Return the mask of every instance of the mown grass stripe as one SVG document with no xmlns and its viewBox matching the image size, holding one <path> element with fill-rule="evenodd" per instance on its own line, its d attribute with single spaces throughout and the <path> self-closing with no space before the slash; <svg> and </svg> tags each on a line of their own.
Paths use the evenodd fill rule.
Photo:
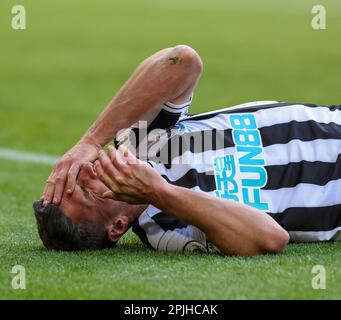
<svg viewBox="0 0 341 320">
<path fill-rule="evenodd" d="M 0 148 L 0 158 L 22 162 L 30 162 L 42 164 L 47 165 L 51 165 L 55 164 L 55 163 L 59 157 L 44 154 L 29 152 L 17 150 L 8 149 L 4 148 Z"/>
</svg>

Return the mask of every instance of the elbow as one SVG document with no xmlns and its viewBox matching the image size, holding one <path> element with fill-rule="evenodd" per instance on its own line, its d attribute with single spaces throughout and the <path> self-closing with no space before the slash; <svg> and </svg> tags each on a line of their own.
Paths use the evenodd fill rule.
<svg viewBox="0 0 341 320">
<path fill-rule="evenodd" d="M 200 75 L 203 70 L 203 63 L 199 55 L 194 49 L 189 46 L 185 45 L 178 45 L 173 48 L 172 47 L 171 56 L 171 60 L 175 57 L 179 58 L 179 60 L 173 60 L 173 63 L 177 63 L 177 61 L 184 64 L 185 65 L 191 69 L 192 74 L 195 74 Z"/>
<path fill-rule="evenodd" d="M 281 228 L 273 228 L 273 229 L 267 237 L 265 237 L 264 241 L 260 246 L 260 251 L 263 253 L 277 254 L 282 253 L 285 247 L 289 242 L 289 236 L 288 232 Z"/>
<path fill-rule="evenodd" d="M 217 245 L 223 254 L 228 256 L 233 255 L 252 256 L 256 256 L 264 254 L 278 254 L 282 253 L 285 247 L 289 242 L 289 236 L 288 232 L 281 228 L 272 228 L 262 235 L 261 240 L 256 240 L 254 239 L 249 242 L 244 242 L 244 246 L 234 249 L 236 250 L 231 250 L 231 246 L 219 246 Z"/>
<path fill-rule="evenodd" d="M 158 92 L 161 94 L 167 95 L 171 98 L 178 97 L 190 88 L 194 87 L 196 82 L 200 77 L 203 70 L 203 63 L 198 53 L 192 48 L 186 45 L 177 45 L 173 47 L 165 49 L 159 56 L 152 60 L 153 67 L 155 67 L 156 73 L 164 76 L 158 78 Z M 154 74 L 151 71 L 150 74 Z"/>
</svg>

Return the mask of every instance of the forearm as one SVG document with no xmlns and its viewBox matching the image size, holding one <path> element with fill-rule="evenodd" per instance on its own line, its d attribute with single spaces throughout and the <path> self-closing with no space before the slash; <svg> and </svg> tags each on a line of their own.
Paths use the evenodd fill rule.
<svg viewBox="0 0 341 320">
<path fill-rule="evenodd" d="M 152 115 L 157 114 L 159 106 L 168 101 L 178 103 L 186 102 L 193 91 L 202 71 L 202 63 L 200 58 L 194 50 L 186 46 L 175 46 L 158 52 L 141 63 L 132 75 L 98 118 L 82 137 L 78 143 L 74 146 L 62 157 L 57 162 L 48 178 L 42 195 L 43 205 L 53 202 L 58 205 L 65 190 L 71 195 L 76 185 L 77 176 L 82 165 L 88 161 L 92 162 L 96 160 L 98 151 L 115 137 L 120 130 L 128 128 L 138 120 L 148 119 Z"/>
<path fill-rule="evenodd" d="M 152 56 L 139 65 L 132 75 L 98 118 L 85 134 L 82 139 L 94 142 L 98 145 L 104 146 L 115 137 L 119 130 L 130 127 L 134 123 L 157 108 L 163 103 L 175 99 L 192 86 L 198 76 L 194 71 L 195 65 L 195 55 L 191 55 L 190 49 L 180 46 L 178 47 L 165 49 Z M 174 56 L 178 59 L 174 63 Z"/>
<path fill-rule="evenodd" d="M 246 205 L 213 197 L 202 192 L 195 192 L 191 190 L 167 184 L 162 188 L 157 191 L 157 197 L 153 200 L 153 204 L 162 210 L 178 218 L 196 226 L 203 231 L 212 242 L 224 253 L 229 255 L 233 254 L 244 255 L 255 255 L 268 252 L 273 253 L 280 252 L 288 241 L 288 233 L 283 229 L 269 216 L 265 213 Z"/>
<path fill-rule="evenodd" d="M 121 146 L 118 150 L 109 146 L 108 156 L 104 151 L 99 151 L 99 160 L 95 165 L 96 174 L 110 190 L 104 193 L 103 198 L 108 198 L 132 204 L 151 204 L 165 212 L 174 216 L 180 220 L 184 220 L 202 230 L 211 241 L 226 255 L 255 255 L 263 253 L 280 253 L 289 240 L 289 235 L 275 220 L 265 213 L 246 205 L 218 198 L 202 192 L 196 192 L 192 190 L 172 185 L 162 178 L 158 172 L 145 163 L 139 160 L 125 147 Z"/>
</svg>

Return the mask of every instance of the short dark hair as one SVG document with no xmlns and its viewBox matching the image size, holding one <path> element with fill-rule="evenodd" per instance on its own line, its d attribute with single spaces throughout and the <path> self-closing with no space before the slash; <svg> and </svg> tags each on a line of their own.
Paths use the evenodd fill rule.
<svg viewBox="0 0 341 320">
<path fill-rule="evenodd" d="M 39 235 L 45 247 L 51 250 L 77 251 L 82 250 L 97 250 L 115 246 L 115 243 L 111 242 L 107 237 L 105 228 L 94 221 L 87 220 L 77 225 L 75 225 L 71 219 L 65 215 L 63 211 L 56 204 L 48 204 L 43 207 L 42 204 L 42 200 L 38 201 L 35 201 L 33 205 Z"/>
</svg>

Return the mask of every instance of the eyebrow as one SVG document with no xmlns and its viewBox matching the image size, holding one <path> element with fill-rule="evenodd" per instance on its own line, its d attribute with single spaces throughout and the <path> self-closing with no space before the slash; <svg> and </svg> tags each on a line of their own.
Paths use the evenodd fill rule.
<svg viewBox="0 0 341 320">
<path fill-rule="evenodd" d="M 88 199 L 90 199 L 90 195 L 88 191 L 82 186 L 80 186 L 80 187 L 82 191 L 84 196 Z"/>
</svg>

